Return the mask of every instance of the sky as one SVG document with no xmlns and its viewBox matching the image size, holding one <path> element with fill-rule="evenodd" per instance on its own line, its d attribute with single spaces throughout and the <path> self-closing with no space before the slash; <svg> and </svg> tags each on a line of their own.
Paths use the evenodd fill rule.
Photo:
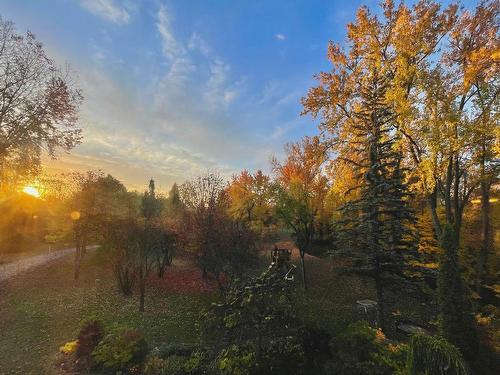
<svg viewBox="0 0 500 375">
<path fill-rule="evenodd" d="M 60 154 L 57 161 L 45 160 L 52 171 L 101 169 L 119 179 L 131 188 L 142 189 L 153 176 L 160 190 L 168 190 L 172 182 L 180 182 L 210 170 L 217 170 L 227 178 L 243 169 L 268 171 L 270 156 L 282 157 L 284 143 L 297 141 L 305 135 L 317 134 L 316 125 L 310 117 L 299 115 L 302 109 L 300 100 L 315 83 L 313 75 L 329 68 L 325 53 L 328 41 L 343 42 L 345 38 L 345 25 L 353 19 L 357 8 L 364 4 L 375 10 L 378 1 L 336 0 L 141 0 L 0 0 L 0 14 L 3 19 L 13 21 L 19 33 L 31 30 L 44 45 L 48 55 L 62 65 L 69 64 L 84 97 L 79 123 L 83 130 L 84 141 L 68 154 Z"/>
</svg>

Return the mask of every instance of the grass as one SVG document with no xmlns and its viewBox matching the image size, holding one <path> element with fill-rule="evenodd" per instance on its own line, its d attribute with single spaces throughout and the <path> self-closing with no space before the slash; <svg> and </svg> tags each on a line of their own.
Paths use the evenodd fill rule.
<svg viewBox="0 0 500 375">
<path fill-rule="evenodd" d="M 215 297 L 213 293 L 202 291 L 194 291 L 190 293 L 176 291 L 163 287 L 152 287 L 147 290 L 146 303 L 146 312 L 141 315 L 138 311 L 138 300 L 136 296 L 129 298 L 123 297 L 116 289 L 116 285 L 108 266 L 102 260 L 102 253 L 98 251 L 90 254 L 84 261 L 81 279 L 77 282 L 72 281 L 72 257 L 67 257 L 22 274 L 10 280 L 8 284 L 1 285 L 0 298 L 0 374 L 57 374 L 54 364 L 59 347 L 76 337 L 83 321 L 92 316 L 99 317 L 109 327 L 124 325 L 135 327 L 144 332 L 147 341 L 151 347 L 163 342 L 194 342 L 196 333 L 193 328 L 201 310 L 209 304 Z"/>
<path fill-rule="evenodd" d="M 297 281 L 297 306 L 298 314 L 304 322 L 310 325 L 322 327 L 333 333 L 342 331 L 352 322 L 366 317 L 356 309 L 356 301 L 363 299 L 375 299 L 375 291 L 372 283 L 357 276 L 343 274 L 340 267 L 336 262 L 329 259 L 324 259 L 309 257 L 306 261 L 306 273 L 308 285 L 308 289 L 304 290 L 302 286 L 302 278 L 300 266 L 298 263 L 295 277 Z"/>
<path fill-rule="evenodd" d="M 83 322 L 90 317 L 99 317 L 107 327 L 131 326 L 143 332 L 150 347 L 172 342 L 194 343 L 197 335 L 195 328 L 201 311 L 218 297 L 214 288 L 201 283 L 201 273 L 186 259 L 176 259 L 163 280 L 151 278 L 146 297 L 146 310 L 142 315 L 138 311 L 138 299 L 136 295 L 130 298 L 124 297 L 118 292 L 104 251 L 98 250 L 88 254 L 82 267 L 81 280 L 74 283 L 72 257 L 66 257 L 12 278 L 7 284 L 0 284 L 0 374 L 60 374 L 55 367 L 58 349 L 67 342 L 75 339 Z M 356 309 L 356 301 L 362 299 L 376 299 L 373 283 L 358 276 L 344 274 L 342 264 L 337 260 L 306 256 L 306 269 L 309 288 L 305 292 L 302 286 L 300 262 L 295 249 L 293 261 L 298 265 L 295 274 L 296 292 L 296 305 L 298 316 L 308 325 L 325 328 L 333 334 L 343 331 L 349 323 L 366 317 Z M 403 316 L 410 316 L 419 307 L 413 303 L 401 300 Z M 267 251 L 261 258 L 261 267 L 265 268 L 270 260 Z M 281 241 L 280 247 L 294 247 L 289 241 Z"/>
<path fill-rule="evenodd" d="M 138 311 L 138 297 L 125 298 L 118 292 L 103 251 L 98 250 L 90 253 L 84 261 L 80 280 L 76 283 L 72 278 L 72 257 L 66 257 L 13 278 L 0 292 L 0 374 L 46 374 L 57 373 L 54 365 L 59 347 L 76 338 L 83 321 L 92 316 L 98 317 L 109 327 L 128 325 L 144 332 L 147 341 L 151 347 L 167 342 L 193 342 L 196 338 L 195 326 L 201 310 L 217 297 L 217 293 L 212 293 L 203 288 L 186 289 L 189 285 L 189 280 L 173 285 L 171 277 L 184 277 L 191 270 L 197 272 L 191 266 L 181 265 L 177 271 L 168 270 L 165 280 L 152 280 L 146 296 L 146 311 L 142 315 Z M 308 324 L 323 326 L 333 332 L 341 330 L 350 322 L 359 318 L 356 308 L 356 299 L 373 298 L 373 288 L 357 277 L 341 275 L 331 261 L 308 256 L 306 263 L 310 288 L 306 292 L 302 290 L 299 266 L 296 273 L 298 314 Z M 268 264 L 268 253 L 261 261 L 263 269 Z"/>
</svg>

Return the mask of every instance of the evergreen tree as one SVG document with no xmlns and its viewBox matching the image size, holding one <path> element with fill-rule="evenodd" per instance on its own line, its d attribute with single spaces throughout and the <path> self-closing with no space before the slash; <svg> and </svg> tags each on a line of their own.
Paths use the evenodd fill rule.
<svg viewBox="0 0 500 375">
<path fill-rule="evenodd" d="M 341 239 L 347 239 L 354 248 L 348 249 L 358 256 L 358 270 L 374 278 L 377 295 L 378 309 L 377 320 L 383 330 L 385 309 L 384 290 L 390 285 L 397 288 L 401 286 L 398 282 L 404 280 L 409 258 L 415 254 L 415 237 L 411 229 L 414 222 L 414 214 L 408 203 L 408 189 L 403 180 L 404 170 L 401 165 L 402 156 L 397 147 L 398 136 L 393 127 L 391 111 L 385 100 L 387 87 L 385 78 L 374 69 L 364 86 L 360 91 L 360 100 L 357 110 L 353 111 L 353 127 L 356 138 L 354 154 L 358 156 L 358 160 L 353 161 L 358 177 L 360 193 L 359 199 L 349 202 L 342 210 L 344 215 L 341 224 Z"/>
<path fill-rule="evenodd" d="M 441 243 L 443 251 L 440 262 L 440 266 L 438 280 L 438 298 L 440 313 L 440 324 L 441 334 L 449 341 L 460 349 L 465 358 L 470 358 L 477 353 L 477 349 L 478 341 L 473 312 L 468 289 L 460 274 L 457 245 L 453 227 L 449 223 L 443 227 Z"/>
<path fill-rule="evenodd" d="M 184 206 L 181 200 L 179 189 L 179 188 L 176 182 L 172 186 L 171 190 L 170 190 L 167 202 L 167 210 L 169 214 L 174 215 L 181 213 Z"/>
<path fill-rule="evenodd" d="M 142 197 L 141 202 L 141 210 L 142 214 L 147 221 L 149 221 L 159 215 L 162 209 L 160 200 L 156 198 L 155 187 L 155 183 L 152 178 L 149 183 L 149 187 L 148 191 L 146 191 Z"/>
</svg>

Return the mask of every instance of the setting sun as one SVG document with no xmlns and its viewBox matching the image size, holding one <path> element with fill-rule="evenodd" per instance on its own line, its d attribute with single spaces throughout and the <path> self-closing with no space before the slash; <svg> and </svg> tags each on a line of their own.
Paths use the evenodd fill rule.
<svg viewBox="0 0 500 375">
<path fill-rule="evenodd" d="M 37 198 L 40 198 L 40 193 L 38 189 L 36 187 L 32 186 L 25 186 L 22 191 L 26 194 L 30 195 Z"/>
</svg>

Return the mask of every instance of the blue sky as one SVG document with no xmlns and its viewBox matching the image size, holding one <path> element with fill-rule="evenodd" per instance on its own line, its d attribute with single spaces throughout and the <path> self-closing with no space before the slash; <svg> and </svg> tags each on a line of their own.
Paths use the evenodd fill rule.
<svg viewBox="0 0 500 375">
<path fill-rule="evenodd" d="M 81 125 L 84 130 L 84 142 L 68 155 L 61 155 L 58 161 L 48 163 L 56 171 L 69 168 L 79 170 L 100 168 L 122 180 L 130 187 L 142 188 L 152 176 L 164 191 L 175 181 L 179 182 L 210 169 L 217 169 L 227 177 L 242 169 L 268 169 L 270 155 L 281 155 L 284 144 L 316 132 L 316 126 L 309 117 L 300 117 L 300 99 L 314 83 L 313 74 L 327 69 L 326 48 L 328 40 L 344 41 L 346 23 L 353 19 L 357 8 L 364 3 L 374 9 L 379 1 L 261 0 L 246 1 L 222 0 L 3 0 L 0 4 L 0 16 L 16 23 L 19 33 L 30 29 L 43 42 L 48 53 L 61 64 L 69 63 L 85 98 L 81 113 Z"/>
</svg>

